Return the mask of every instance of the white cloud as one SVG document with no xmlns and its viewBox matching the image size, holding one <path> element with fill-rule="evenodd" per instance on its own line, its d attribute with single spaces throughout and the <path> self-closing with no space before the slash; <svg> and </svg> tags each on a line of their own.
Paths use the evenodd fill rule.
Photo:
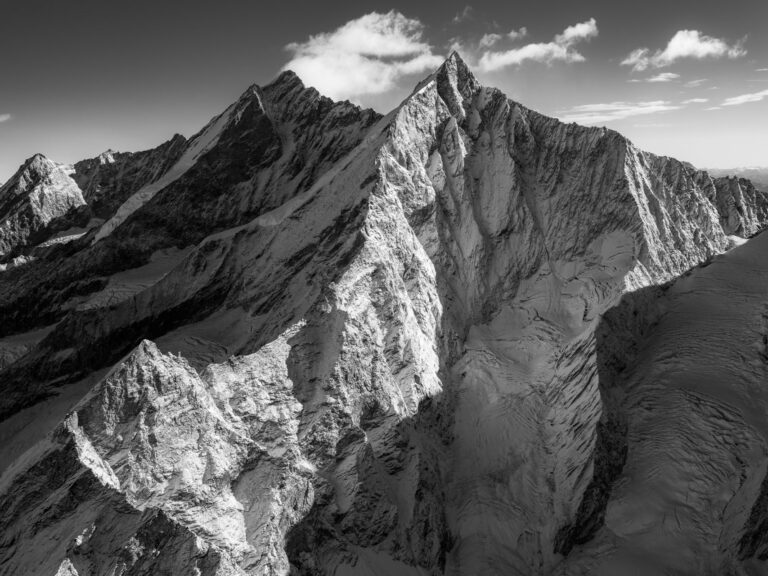
<svg viewBox="0 0 768 576">
<path fill-rule="evenodd" d="M 707 82 L 709 80 L 707 79 L 696 79 L 686 82 L 685 85 L 687 87 L 698 87 Z"/>
<path fill-rule="evenodd" d="M 695 104 L 706 103 L 710 100 L 706 98 L 690 98 L 692 99 L 688 99 L 681 102 L 683 104 Z"/>
<path fill-rule="evenodd" d="M 681 109 L 682 106 L 659 100 L 633 103 L 627 102 L 616 102 L 581 105 L 558 113 L 558 117 L 565 122 L 575 122 L 585 124 L 603 123 L 637 116 Z"/>
<path fill-rule="evenodd" d="M 597 35 L 598 31 L 595 19 L 591 18 L 590 20 L 567 27 L 563 32 L 555 37 L 555 42 L 562 45 L 569 46 L 581 41 L 589 39 Z"/>
<path fill-rule="evenodd" d="M 489 33 L 482 36 L 479 42 L 479 47 L 484 48 L 491 47 L 502 39 L 504 37 L 500 34 L 496 33 Z"/>
<path fill-rule="evenodd" d="M 384 14 L 374 12 L 350 21 L 332 32 L 314 35 L 304 42 L 290 44 L 285 48 L 293 53 L 292 59 L 282 68 L 294 70 L 305 83 L 316 88 L 322 93 L 333 98 L 355 98 L 362 95 L 383 93 L 393 88 L 402 76 L 420 73 L 434 68 L 442 62 L 442 57 L 434 54 L 431 46 L 422 39 L 424 26 L 419 20 L 408 18 L 395 10 Z"/>
<path fill-rule="evenodd" d="M 479 42 L 479 48 L 484 49 L 489 48 L 505 38 L 514 41 L 519 40 L 527 36 L 528 32 L 526 27 L 522 27 L 516 30 L 512 30 L 504 35 L 497 33 L 489 33 L 482 36 Z"/>
<path fill-rule="evenodd" d="M 757 72 L 768 72 L 768 68 L 759 68 L 754 70 Z"/>
<path fill-rule="evenodd" d="M 674 81 L 680 78 L 680 75 L 676 73 L 664 72 L 648 78 L 644 79 L 632 79 L 628 82 L 637 83 L 643 82 L 654 83 L 665 83 Z"/>
<path fill-rule="evenodd" d="M 519 65 L 528 60 L 550 64 L 556 61 L 569 62 L 580 62 L 586 59 L 573 48 L 574 44 L 596 37 L 598 33 L 596 22 L 593 18 L 588 21 L 567 27 L 561 34 L 556 35 L 553 41 L 546 43 L 531 43 L 524 46 L 503 51 L 487 51 L 480 56 L 479 64 L 480 70 L 484 72 L 494 71 L 508 66 Z M 524 27 L 517 32 L 527 31 Z"/>
<path fill-rule="evenodd" d="M 748 103 L 758 102 L 768 98 L 768 90 L 764 90 L 759 92 L 741 95 L 728 98 L 723 101 L 722 106 L 733 106 L 742 105 Z"/>
<path fill-rule="evenodd" d="M 467 20 L 472 17 L 473 9 L 471 5 L 466 5 L 461 12 L 458 13 L 454 16 L 453 21 L 454 23 L 458 24 Z"/>
<path fill-rule="evenodd" d="M 0 123 L 5 122 L 11 119 L 11 114 L 0 114 Z"/>
<path fill-rule="evenodd" d="M 643 71 L 650 67 L 657 68 L 669 66 L 679 60 L 688 58 L 693 59 L 718 58 L 726 57 L 731 58 L 737 58 L 743 56 L 747 53 L 743 47 L 744 39 L 730 45 L 724 40 L 703 34 L 696 30 L 678 30 L 670 40 L 664 50 L 656 50 L 653 54 L 649 48 L 639 48 L 632 51 L 620 64 L 627 66 L 631 66 L 634 71 Z"/>
<path fill-rule="evenodd" d="M 528 31 L 526 27 L 522 27 L 517 30 L 511 30 L 507 35 L 508 38 L 512 40 L 518 40 L 523 38 L 528 35 Z"/>
</svg>

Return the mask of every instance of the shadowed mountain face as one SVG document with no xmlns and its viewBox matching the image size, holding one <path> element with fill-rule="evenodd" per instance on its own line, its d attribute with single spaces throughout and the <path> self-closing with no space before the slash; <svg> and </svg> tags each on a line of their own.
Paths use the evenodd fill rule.
<svg viewBox="0 0 768 576">
<path fill-rule="evenodd" d="M 378 574 L 746 574 L 766 573 L 768 513 L 765 360 L 768 261 L 762 229 L 768 220 L 768 197 L 747 181 L 713 177 L 674 160 L 642 152 L 616 132 L 561 123 L 524 107 L 478 82 L 455 53 L 387 117 L 321 97 L 287 72 L 265 88 L 254 86 L 189 141 L 177 136 L 154 150 L 133 154 L 107 153 L 68 169 L 37 156 L 0 190 L 0 239 L 15 250 L 0 273 L 0 574 Z M 49 229 L 17 216 L 38 197 L 53 198 L 63 218 L 76 208 L 79 227 Z"/>
</svg>

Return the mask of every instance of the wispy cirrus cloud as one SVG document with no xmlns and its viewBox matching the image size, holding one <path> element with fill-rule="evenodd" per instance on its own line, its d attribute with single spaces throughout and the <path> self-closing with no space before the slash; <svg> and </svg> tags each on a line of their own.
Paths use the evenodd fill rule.
<svg viewBox="0 0 768 576">
<path fill-rule="evenodd" d="M 709 102 L 709 99 L 705 98 L 693 98 L 685 100 L 684 100 L 680 103 L 685 105 L 688 104 L 698 104 L 705 103 Z"/>
<path fill-rule="evenodd" d="M 747 51 L 744 47 L 745 38 L 731 44 L 722 39 L 706 35 L 696 30 L 678 30 L 663 50 L 659 49 L 653 52 L 647 47 L 634 49 L 620 64 L 632 67 L 633 71 L 643 71 L 649 68 L 660 68 L 669 66 L 682 59 L 731 58 L 736 58 L 746 55 Z"/>
<path fill-rule="evenodd" d="M 674 81 L 680 78 L 680 74 L 668 72 L 665 72 L 649 78 L 646 81 L 650 83 L 665 83 Z"/>
<path fill-rule="evenodd" d="M 761 101 L 768 98 L 768 90 L 764 90 L 759 92 L 744 94 L 727 98 L 722 102 L 721 106 L 736 106 Z"/>
<path fill-rule="evenodd" d="M 648 78 L 642 79 L 632 79 L 628 82 L 637 83 L 645 82 L 650 83 L 664 83 L 676 81 L 680 78 L 680 74 L 668 72 L 664 72 Z"/>
<path fill-rule="evenodd" d="M 520 65 L 528 61 L 550 64 L 554 62 L 581 62 L 585 60 L 584 56 L 573 47 L 577 44 L 589 40 L 598 35 L 597 22 L 593 19 L 567 27 L 562 33 L 556 35 L 552 41 L 548 42 L 530 43 L 525 45 L 504 50 L 487 50 L 482 53 L 477 64 L 482 72 L 492 72 L 506 67 Z M 517 39 L 528 34 L 526 28 L 520 28 L 512 39 Z"/>
<path fill-rule="evenodd" d="M 453 20 L 454 24 L 458 24 L 463 22 L 472 18 L 473 13 L 473 9 L 471 5 L 466 5 L 463 9 L 454 16 Z"/>
<path fill-rule="evenodd" d="M 698 87 L 709 81 L 708 79 L 694 79 L 696 80 L 691 80 L 686 82 L 685 85 L 687 87 L 692 87 L 690 88 Z"/>
<path fill-rule="evenodd" d="M 757 72 L 768 72 L 768 68 L 758 68 L 754 70 Z"/>
<path fill-rule="evenodd" d="M 631 102 L 619 101 L 615 102 L 591 104 L 577 106 L 556 113 L 557 118 L 565 122 L 575 122 L 583 124 L 593 124 L 614 121 L 636 116 L 652 114 L 680 109 L 682 106 L 674 104 L 668 101 L 658 100 L 657 101 Z"/>
<path fill-rule="evenodd" d="M 282 68 L 294 70 L 306 84 L 314 87 L 324 94 L 333 98 L 356 98 L 363 95 L 381 94 L 393 88 L 402 76 L 430 71 L 441 63 L 443 58 L 435 54 L 432 47 L 423 39 L 424 25 L 417 19 L 408 18 L 396 11 L 385 13 L 373 12 L 350 21 L 333 31 L 310 36 L 308 40 L 289 44 L 285 47 L 292 55 L 291 60 Z"/>
</svg>

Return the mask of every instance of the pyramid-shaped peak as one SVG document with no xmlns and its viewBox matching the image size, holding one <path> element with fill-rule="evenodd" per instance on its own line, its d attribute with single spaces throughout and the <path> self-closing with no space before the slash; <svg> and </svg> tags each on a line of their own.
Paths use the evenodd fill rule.
<svg viewBox="0 0 768 576">
<path fill-rule="evenodd" d="M 465 61 L 461 56 L 457 50 L 452 50 L 451 52 L 439 69 L 441 71 L 445 70 L 446 72 L 455 74 L 458 76 L 475 78 L 471 70 Z"/>
<path fill-rule="evenodd" d="M 21 188 L 26 189 L 31 183 L 40 179 L 51 173 L 56 167 L 55 163 L 42 154 L 36 153 L 31 157 L 24 161 L 13 176 L 2 186 L 3 190 L 14 188 Z"/>
<path fill-rule="evenodd" d="M 25 161 L 20 168 L 20 170 L 34 169 L 41 168 L 50 168 L 55 166 L 53 162 L 44 155 L 40 153 L 36 153 Z"/>
<path fill-rule="evenodd" d="M 291 70 L 283 70 L 275 79 L 264 87 L 266 89 L 276 89 L 280 91 L 287 91 L 297 89 L 304 89 L 305 85 L 297 74 Z"/>
<path fill-rule="evenodd" d="M 454 50 L 436 72 L 436 79 L 440 95 L 449 107 L 452 114 L 463 117 L 463 102 L 471 97 L 481 86 L 469 67 L 458 52 Z"/>
</svg>

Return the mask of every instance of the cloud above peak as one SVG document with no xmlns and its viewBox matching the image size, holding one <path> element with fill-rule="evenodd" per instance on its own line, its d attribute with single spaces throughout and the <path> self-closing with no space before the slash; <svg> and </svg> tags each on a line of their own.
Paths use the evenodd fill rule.
<svg viewBox="0 0 768 576">
<path fill-rule="evenodd" d="M 732 59 L 746 55 L 747 51 L 744 47 L 744 39 L 731 44 L 722 39 L 706 35 L 696 30 L 678 30 L 665 47 L 654 52 L 645 47 L 634 50 L 620 63 L 625 66 L 631 66 L 634 71 L 643 71 L 649 68 L 660 68 L 669 66 L 682 59 L 695 59 L 700 60 L 710 58 L 716 59 L 726 57 Z"/>
<path fill-rule="evenodd" d="M 590 20 L 567 27 L 563 33 L 556 35 L 555 39 L 555 43 L 566 46 L 570 46 L 578 42 L 589 39 L 598 35 L 598 31 L 595 18 L 591 18 Z"/>
<path fill-rule="evenodd" d="M 584 56 L 573 48 L 575 44 L 586 41 L 598 35 L 596 20 L 592 17 L 590 20 L 567 27 L 562 33 L 556 35 L 552 41 L 545 43 L 530 43 L 523 46 L 511 48 L 506 50 L 485 50 L 479 58 L 479 67 L 482 72 L 492 72 L 506 67 L 520 65 L 527 61 L 532 61 L 550 64 L 558 61 L 563 62 L 581 62 L 585 60 Z M 528 34 L 526 28 L 521 28 L 518 33 Z M 518 35 L 512 38 L 522 37 Z"/>
<path fill-rule="evenodd" d="M 354 99 L 360 96 L 384 93 L 393 88 L 401 77 L 431 70 L 440 65 L 442 58 L 434 53 L 432 47 L 423 40 L 424 25 L 418 20 L 409 18 L 394 10 L 387 13 L 372 12 L 350 21 L 333 31 L 310 36 L 307 41 L 288 44 L 286 48 L 293 55 L 283 69 L 292 69 L 308 84 L 329 97 Z"/>
<path fill-rule="evenodd" d="M 453 21 L 454 24 L 459 24 L 467 20 L 472 18 L 473 10 L 472 6 L 466 5 L 463 9 L 454 16 Z"/>
<path fill-rule="evenodd" d="M 526 27 L 520 27 L 522 28 L 512 30 L 506 34 L 492 33 L 488 33 L 482 36 L 479 42 L 479 48 L 489 48 L 505 38 L 515 41 L 523 38 L 527 36 L 528 32 Z"/>
</svg>

